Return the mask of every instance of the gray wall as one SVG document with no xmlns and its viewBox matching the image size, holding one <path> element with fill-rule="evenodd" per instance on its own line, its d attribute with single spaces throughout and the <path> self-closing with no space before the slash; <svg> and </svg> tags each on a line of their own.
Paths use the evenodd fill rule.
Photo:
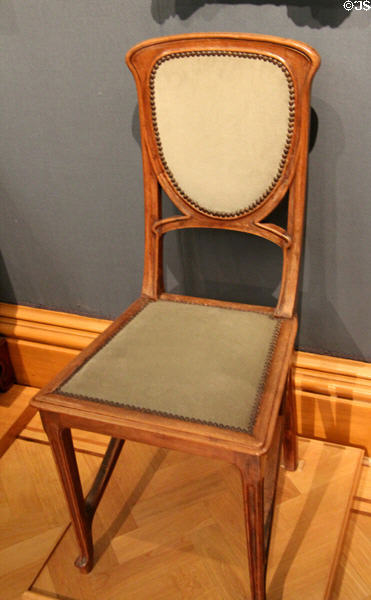
<svg viewBox="0 0 371 600">
<path fill-rule="evenodd" d="M 298 342 L 300 349 L 370 360 L 370 299 L 371 293 L 369 247 L 371 170 L 368 119 L 370 112 L 370 39 L 371 11 L 345 11 L 340 0 L 238 1 L 176 0 L 0 0 L 1 60 L 1 213 L 0 300 L 96 316 L 115 317 L 140 293 L 143 255 L 143 215 L 141 166 L 135 86 L 123 60 L 126 51 L 134 44 L 146 38 L 192 31 L 239 31 L 267 33 L 302 40 L 314 46 L 322 56 L 322 66 L 314 81 L 312 105 L 318 120 L 318 134 L 310 156 L 306 244 L 300 298 L 301 327 Z M 170 234 L 166 243 L 167 289 L 239 300 L 274 303 L 278 290 L 280 253 L 266 242 L 233 233 L 190 231 Z M 259 261 L 250 258 L 258 246 Z"/>
</svg>

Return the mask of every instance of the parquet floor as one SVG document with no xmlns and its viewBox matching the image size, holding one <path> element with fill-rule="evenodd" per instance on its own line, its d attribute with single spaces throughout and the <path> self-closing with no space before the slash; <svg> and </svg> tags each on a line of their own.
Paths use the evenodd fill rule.
<svg viewBox="0 0 371 600">
<path fill-rule="evenodd" d="M 247 567 L 239 475 L 234 468 L 220 462 L 154 448 L 139 444 L 127 443 L 97 514 L 94 529 L 97 565 L 89 576 L 81 575 L 73 566 L 76 548 L 64 500 L 48 444 L 18 438 L 0 461 L 0 600 L 21 600 L 24 590 L 63 600 L 248 600 Z M 358 459 L 357 451 L 316 442 L 301 441 L 300 451 L 303 462 L 301 469 L 292 475 L 281 471 L 277 513 L 272 543 L 268 581 L 268 600 L 320 600 L 331 565 L 330 554 L 344 514 L 344 495 L 350 494 L 349 479 Z M 371 551 L 371 469 L 363 466 L 361 480 L 354 502 L 343 550 L 335 577 L 331 600 L 371 600 L 371 571 L 368 564 Z M 78 451 L 78 460 L 85 488 L 90 485 L 101 458 L 92 452 L 93 445 L 82 442 L 89 451 Z"/>
</svg>

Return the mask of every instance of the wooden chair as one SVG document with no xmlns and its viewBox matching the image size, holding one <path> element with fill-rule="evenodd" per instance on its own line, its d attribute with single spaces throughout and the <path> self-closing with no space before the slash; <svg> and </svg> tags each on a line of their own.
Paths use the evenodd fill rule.
<svg viewBox="0 0 371 600">
<path fill-rule="evenodd" d="M 145 259 L 142 295 L 127 310 L 32 401 L 40 411 L 62 481 L 80 549 L 76 566 L 86 573 L 93 567 L 92 519 L 125 439 L 224 460 L 236 465 L 241 471 L 252 599 L 265 599 L 265 576 L 275 488 L 282 437 L 285 468 L 296 469 L 295 409 L 291 390 L 290 371 L 297 325 L 295 304 L 302 239 L 306 181 L 311 80 L 319 65 L 319 55 L 307 45 L 291 40 L 247 34 L 212 33 L 183 35 L 145 41 L 127 52 L 127 63 L 136 80 L 141 124 L 145 206 Z M 278 302 L 275 308 L 169 294 L 164 292 L 162 278 L 162 241 L 165 233 L 182 228 L 219 228 L 254 234 L 277 244 L 283 251 L 282 283 Z M 73 427 L 113 436 L 90 493 L 84 501 L 70 431 Z M 288 192 L 289 196 L 287 229 L 265 220 Z M 180 210 L 180 215 L 162 219 L 160 187 Z"/>
</svg>

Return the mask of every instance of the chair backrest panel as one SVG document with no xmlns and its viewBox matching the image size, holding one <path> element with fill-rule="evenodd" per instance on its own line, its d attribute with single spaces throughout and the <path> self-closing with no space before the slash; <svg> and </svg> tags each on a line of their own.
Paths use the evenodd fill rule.
<svg viewBox="0 0 371 600">
<path fill-rule="evenodd" d="M 242 52 L 200 51 L 195 56 L 192 52 L 174 53 L 158 60 L 152 69 L 152 115 L 158 149 L 164 168 L 173 184 L 186 202 L 203 212 L 214 216 L 231 217 L 247 213 L 265 200 L 279 180 L 285 165 L 292 137 L 294 114 L 294 86 L 289 72 L 283 63 L 274 58 L 257 53 Z"/>
<path fill-rule="evenodd" d="M 276 309 L 277 316 L 292 317 L 295 305 L 302 240 L 306 183 L 311 81 L 321 62 L 317 52 L 303 43 L 271 36 L 225 33 L 196 33 L 153 39 L 140 43 L 128 52 L 126 59 L 135 79 L 138 92 L 143 158 L 145 203 L 146 207 L 145 264 L 142 290 L 144 295 L 157 298 L 163 290 L 162 273 L 162 236 L 168 231 L 188 227 L 213 227 L 237 230 L 263 237 L 281 246 L 283 253 L 282 286 Z M 266 218 L 279 203 L 289 189 L 288 221 L 286 229 L 267 222 Z M 181 212 L 179 216 L 162 219 L 159 183 Z"/>
</svg>

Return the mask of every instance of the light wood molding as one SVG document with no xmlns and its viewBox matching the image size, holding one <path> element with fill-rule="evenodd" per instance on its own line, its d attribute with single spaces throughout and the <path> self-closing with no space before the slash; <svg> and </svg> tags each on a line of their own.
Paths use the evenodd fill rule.
<svg viewBox="0 0 371 600">
<path fill-rule="evenodd" d="M 296 388 L 323 394 L 345 398 L 371 401 L 371 364 L 353 360 L 317 354 L 308 353 L 300 351 L 296 353 L 295 362 L 295 368 Z"/>
<path fill-rule="evenodd" d="M 316 371 L 321 371 L 325 373 L 332 373 L 341 376 L 341 375 L 357 377 L 371 380 L 371 364 L 369 363 L 343 358 L 305 352 L 298 352 L 297 354 L 296 367 Z"/>
<path fill-rule="evenodd" d="M 30 341 L 62 347 L 80 350 L 84 348 L 100 333 L 109 325 L 111 321 L 66 313 L 30 307 L 0 303 L 0 334 L 10 338 Z"/>
<path fill-rule="evenodd" d="M 41 388 L 74 358 L 81 350 L 66 348 L 60 346 L 13 338 L 7 338 L 10 357 L 15 373 L 17 383 L 34 387 Z"/>
<path fill-rule="evenodd" d="M 363 362 L 329 356 L 297 352 L 295 358 L 294 387 L 298 416 L 298 430 L 301 435 L 361 447 L 370 455 L 371 449 L 370 423 L 371 419 L 371 365 Z"/>
<path fill-rule="evenodd" d="M 371 416 L 371 364 L 346 359 L 298 351 L 295 355 L 294 368 L 294 389 L 298 410 L 298 432 L 303 435 L 345 444 L 352 444 L 365 448 L 371 455 L 371 443 L 369 431 L 369 424 Z M 110 325 L 111 321 L 48 310 L 0 303 L 0 334 L 7 336 L 10 355 L 18 383 L 35 387 L 42 387 L 99 334 Z"/>
</svg>

